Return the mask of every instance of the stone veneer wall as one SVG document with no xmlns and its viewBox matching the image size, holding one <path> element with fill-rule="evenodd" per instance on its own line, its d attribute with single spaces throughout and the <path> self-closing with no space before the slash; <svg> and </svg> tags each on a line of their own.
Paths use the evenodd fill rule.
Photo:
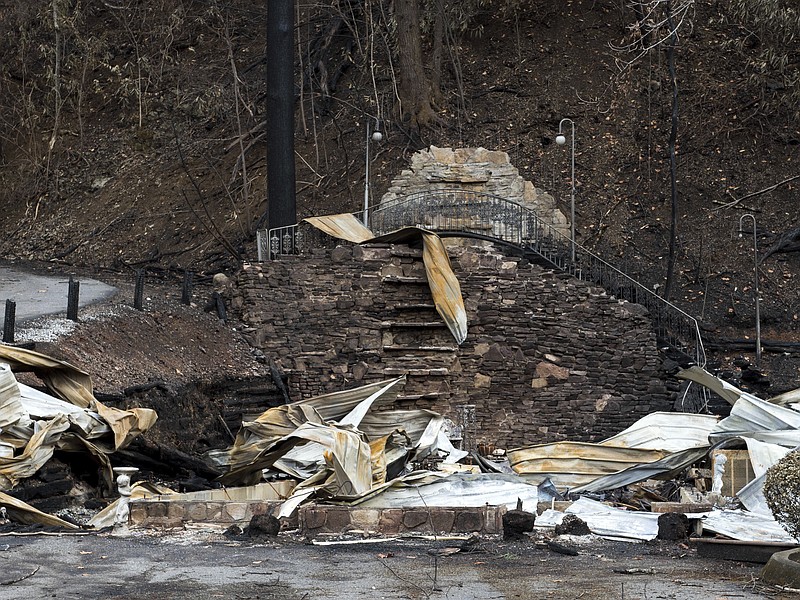
<svg viewBox="0 0 800 600">
<path fill-rule="evenodd" d="M 678 386 L 666 381 L 648 318 L 640 306 L 616 300 L 602 290 L 568 276 L 484 249 L 451 247 L 452 265 L 460 281 L 470 326 L 466 342 L 458 348 L 433 307 L 419 250 L 400 245 L 344 246 L 244 268 L 229 291 L 230 312 L 243 322 L 245 335 L 289 373 L 290 393 L 297 399 L 405 374 L 409 378 L 396 406 L 430 408 L 457 420 L 459 404 L 476 404 L 477 441 L 505 447 L 562 440 L 596 441 L 617 433 L 647 413 L 670 409 Z"/>
</svg>

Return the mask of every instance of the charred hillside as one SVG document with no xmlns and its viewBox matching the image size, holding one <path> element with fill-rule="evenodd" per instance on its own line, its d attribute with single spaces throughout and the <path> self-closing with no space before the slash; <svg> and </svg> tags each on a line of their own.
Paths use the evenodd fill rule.
<svg viewBox="0 0 800 600">
<path fill-rule="evenodd" d="M 800 375 L 791 347 L 800 329 L 800 256 L 797 251 L 799 126 L 782 84 L 754 76 L 747 63 L 758 56 L 759 46 L 730 17 L 729 2 L 696 3 L 686 15 L 674 47 L 674 70 L 679 100 L 675 144 L 678 225 L 672 233 L 670 142 L 674 98 L 667 42 L 641 55 L 623 51 L 636 37 L 636 11 L 611 1 L 515 2 L 510 10 L 483 2 L 467 21 L 451 15 L 442 37 L 423 11 L 422 44 L 427 76 L 441 81 L 432 103 L 436 115 L 420 125 L 406 119 L 398 95 L 395 21 L 387 3 L 296 3 L 296 135 L 297 203 L 299 216 L 359 210 L 364 187 L 364 137 L 368 120 L 380 117 L 385 139 L 372 146 L 371 181 L 374 196 L 383 194 L 414 152 L 424 147 L 483 147 L 506 152 L 524 177 L 555 196 L 568 215 L 571 188 L 569 147 L 553 143 L 562 117 L 575 122 L 576 226 L 578 240 L 651 287 L 665 288 L 670 242 L 674 240 L 675 274 L 671 300 L 699 318 L 720 353 L 719 366 L 751 363 L 754 328 L 754 240 L 758 249 L 762 336 L 780 350 L 764 352 L 772 372 L 794 388 Z M 16 4 L 0 15 L 0 227 L 0 257 L 124 271 L 143 268 L 153 273 L 235 271 L 243 260 L 254 260 L 254 232 L 266 210 L 265 3 L 161 0 L 128 7 L 109 2 L 85 4 Z"/>
</svg>

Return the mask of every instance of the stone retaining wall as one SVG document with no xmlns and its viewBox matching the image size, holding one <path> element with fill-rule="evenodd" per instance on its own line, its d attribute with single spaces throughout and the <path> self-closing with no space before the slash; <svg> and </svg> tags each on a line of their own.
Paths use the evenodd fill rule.
<svg viewBox="0 0 800 600">
<path fill-rule="evenodd" d="M 503 533 L 502 518 L 506 511 L 505 506 L 459 507 L 431 507 L 427 509 L 401 508 L 366 508 L 312 504 L 300 507 L 298 515 L 299 529 L 301 533 L 311 536 L 327 533 L 344 533 L 356 531 L 386 535 L 406 533 L 434 534 L 478 533 L 487 534 Z"/>
<path fill-rule="evenodd" d="M 619 301 L 587 283 L 484 248 L 451 247 L 452 265 L 460 282 L 470 325 L 466 342 L 458 347 L 433 307 L 419 251 L 402 245 L 341 246 L 331 250 L 315 250 L 308 256 L 283 257 L 278 261 L 245 267 L 229 291 L 230 313 L 243 322 L 245 335 L 289 374 L 290 393 L 297 399 L 405 374 L 408 381 L 396 404 L 402 408 L 431 408 L 457 421 L 459 405 L 474 404 L 476 441 L 506 447 L 562 440 L 596 441 L 617 433 L 648 412 L 671 409 L 677 385 L 664 379 L 653 333 L 644 307 Z"/>
<path fill-rule="evenodd" d="M 237 524 L 242 525 L 249 523 L 253 516 L 271 513 L 279 507 L 281 501 L 163 501 L 147 499 L 149 500 L 130 500 L 130 522 L 133 527 L 179 528 L 190 522 L 195 523 L 211 523 L 225 525 Z"/>
</svg>

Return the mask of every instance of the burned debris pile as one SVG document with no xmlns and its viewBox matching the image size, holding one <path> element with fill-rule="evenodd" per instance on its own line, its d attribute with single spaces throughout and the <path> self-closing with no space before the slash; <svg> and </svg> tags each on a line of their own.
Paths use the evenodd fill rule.
<svg viewBox="0 0 800 600">
<path fill-rule="evenodd" d="M 502 507 L 507 539 L 525 539 L 535 531 L 567 536 L 586 534 L 633 541 L 709 535 L 743 541 L 795 545 L 793 528 L 774 519 L 775 498 L 797 493 L 789 484 L 781 489 L 782 466 L 797 458 L 791 451 L 800 441 L 800 417 L 794 392 L 766 401 L 735 388 L 694 366 L 677 374 L 717 393 L 732 405 L 728 418 L 684 413 L 653 413 L 601 443 L 563 442 L 525 446 L 504 452 L 489 444 L 461 450 L 457 426 L 433 410 L 398 410 L 392 406 L 405 381 L 402 377 L 277 406 L 242 424 L 232 446 L 189 459 L 207 464 L 207 473 L 223 473 L 207 486 L 223 489 L 179 493 L 156 481 L 135 483 L 130 493 L 132 508 L 149 501 L 204 501 L 207 509 L 182 518 L 214 521 L 213 504 L 270 498 L 270 514 L 238 514 L 240 526 L 256 517 L 288 528 L 304 505 L 351 510 L 398 511 L 408 528 L 424 531 L 435 528 L 429 513 L 443 507 Z M 77 368 L 34 352 L 0 345 L 0 503 L 11 525 L 29 523 L 74 528 L 76 524 L 36 509 L 14 495 L 36 472 L 57 478 L 62 466 L 53 456 L 65 457 L 74 452 L 96 465 L 108 496 L 112 489 L 112 458 L 135 459 L 136 454 L 122 452 L 154 424 L 157 416 L 149 409 L 121 410 L 105 406 L 94 398 L 89 376 Z M 17 382 L 12 371 L 33 370 L 54 396 Z M 118 506 L 113 502 L 82 526 L 112 526 Z M 786 524 L 795 514 L 784 509 L 775 514 Z"/>
</svg>

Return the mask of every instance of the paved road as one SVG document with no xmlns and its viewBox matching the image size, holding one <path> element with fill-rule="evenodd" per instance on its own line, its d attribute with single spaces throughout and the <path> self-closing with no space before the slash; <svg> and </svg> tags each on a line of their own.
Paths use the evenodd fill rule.
<svg viewBox="0 0 800 600">
<path fill-rule="evenodd" d="M 470 600 L 507 599 L 603 600 L 668 598 L 674 600 L 790 598 L 754 584 L 760 566 L 698 558 L 692 551 L 666 553 L 645 544 L 582 549 L 580 557 L 564 556 L 526 542 L 510 546 L 496 544 L 487 551 L 434 558 L 426 552 L 440 542 L 400 541 L 358 546 L 316 546 L 282 540 L 261 545 L 218 539 L 202 539 L 195 533 L 182 538 L 160 538 L 141 535 L 123 539 L 95 534 L 78 537 L 22 537 L 0 536 L 0 600 L 39 598 L 78 599 L 101 598 L 130 599 L 197 600 L 209 598 L 296 600 L 324 600 L 425 598 Z"/>
<path fill-rule="evenodd" d="M 16 323 L 20 324 L 40 316 L 66 313 L 69 275 L 44 275 L 31 273 L 12 267 L 0 266 L 0 327 L 4 326 L 5 304 L 7 299 L 16 302 Z M 113 295 L 118 290 L 114 287 L 89 278 L 75 277 L 80 283 L 79 307 L 83 307 Z"/>
</svg>

